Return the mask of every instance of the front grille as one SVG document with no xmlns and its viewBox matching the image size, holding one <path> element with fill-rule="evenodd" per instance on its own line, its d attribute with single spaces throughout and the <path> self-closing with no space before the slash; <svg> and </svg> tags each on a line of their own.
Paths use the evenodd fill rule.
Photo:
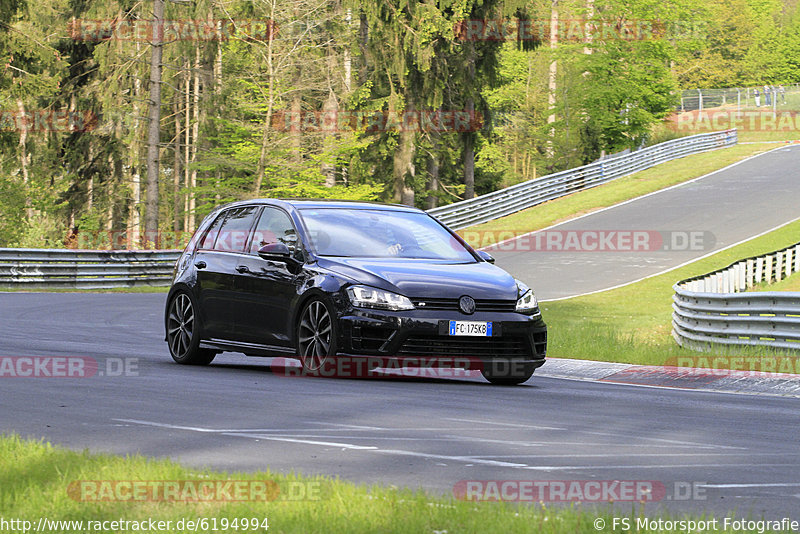
<svg viewBox="0 0 800 534">
<path fill-rule="evenodd" d="M 467 357 L 528 358 L 530 354 L 528 343 L 524 337 L 489 337 L 423 336 L 412 336 L 405 341 L 397 353 L 401 356 L 428 357 Z"/>
<path fill-rule="evenodd" d="M 458 299 L 429 298 L 422 298 L 418 299 L 412 299 L 413 304 L 419 309 L 428 310 L 451 311 L 459 311 L 459 303 Z M 516 301 L 500 300 L 476 299 L 476 312 L 514 312 L 516 308 Z"/>
</svg>

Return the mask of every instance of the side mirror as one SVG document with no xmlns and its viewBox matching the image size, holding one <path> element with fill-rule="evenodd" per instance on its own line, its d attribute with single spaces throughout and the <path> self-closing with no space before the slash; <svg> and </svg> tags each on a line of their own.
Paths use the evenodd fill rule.
<svg viewBox="0 0 800 534">
<path fill-rule="evenodd" d="M 288 247 L 283 243 L 278 242 L 276 243 L 272 243 L 262 246 L 258 251 L 258 255 L 265 260 L 284 262 L 292 261 L 291 253 Z"/>
<path fill-rule="evenodd" d="M 495 258 L 487 252 L 480 250 L 477 251 L 477 252 L 480 258 L 489 263 L 494 264 L 495 262 Z"/>
</svg>

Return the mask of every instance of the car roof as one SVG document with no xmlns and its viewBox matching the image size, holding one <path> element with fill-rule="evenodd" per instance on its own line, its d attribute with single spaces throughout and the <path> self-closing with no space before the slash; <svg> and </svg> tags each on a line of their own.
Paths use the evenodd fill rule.
<svg viewBox="0 0 800 534">
<path fill-rule="evenodd" d="M 378 202 L 329 199 L 283 199 L 262 198 L 232 202 L 223 206 L 224 208 L 243 205 L 262 204 L 288 207 L 290 206 L 296 209 L 316 209 L 327 208 L 377 210 L 417 212 L 423 211 L 410 206 L 398 204 L 387 204 Z"/>
</svg>

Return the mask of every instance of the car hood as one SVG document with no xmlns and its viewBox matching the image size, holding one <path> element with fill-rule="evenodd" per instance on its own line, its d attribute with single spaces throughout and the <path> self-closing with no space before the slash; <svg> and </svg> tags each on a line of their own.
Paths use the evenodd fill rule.
<svg viewBox="0 0 800 534">
<path fill-rule="evenodd" d="M 516 300 L 517 296 L 516 282 L 512 276 L 499 267 L 486 262 L 464 263 L 423 259 L 375 258 L 355 258 L 328 257 L 319 259 L 318 265 L 351 279 L 355 282 L 399 293 L 411 298 L 457 298 L 467 294 L 475 299 Z"/>
</svg>

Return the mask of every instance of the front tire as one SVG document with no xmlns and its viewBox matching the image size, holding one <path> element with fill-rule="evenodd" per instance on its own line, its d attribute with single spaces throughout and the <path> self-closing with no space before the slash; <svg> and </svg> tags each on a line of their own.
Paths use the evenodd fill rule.
<svg viewBox="0 0 800 534">
<path fill-rule="evenodd" d="M 505 360 L 495 360 L 484 363 L 481 368 L 481 372 L 485 379 L 495 385 L 517 385 L 525 382 L 531 378 L 536 368 L 534 365 Z"/>
<path fill-rule="evenodd" d="M 192 365 L 208 365 L 214 358 L 217 352 L 207 349 L 203 349 L 199 347 L 202 329 L 196 310 L 194 299 L 186 292 L 181 291 L 174 296 L 169 305 L 166 323 L 168 345 L 173 360 L 179 364 Z"/>
<path fill-rule="evenodd" d="M 316 374 L 335 357 L 337 347 L 336 340 L 337 328 L 334 318 L 334 314 L 328 305 L 317 297 L 306 303 L 300 315 L 297 328 L 297 353 L 304 371 L 310 374 Z"/>
</svg>

